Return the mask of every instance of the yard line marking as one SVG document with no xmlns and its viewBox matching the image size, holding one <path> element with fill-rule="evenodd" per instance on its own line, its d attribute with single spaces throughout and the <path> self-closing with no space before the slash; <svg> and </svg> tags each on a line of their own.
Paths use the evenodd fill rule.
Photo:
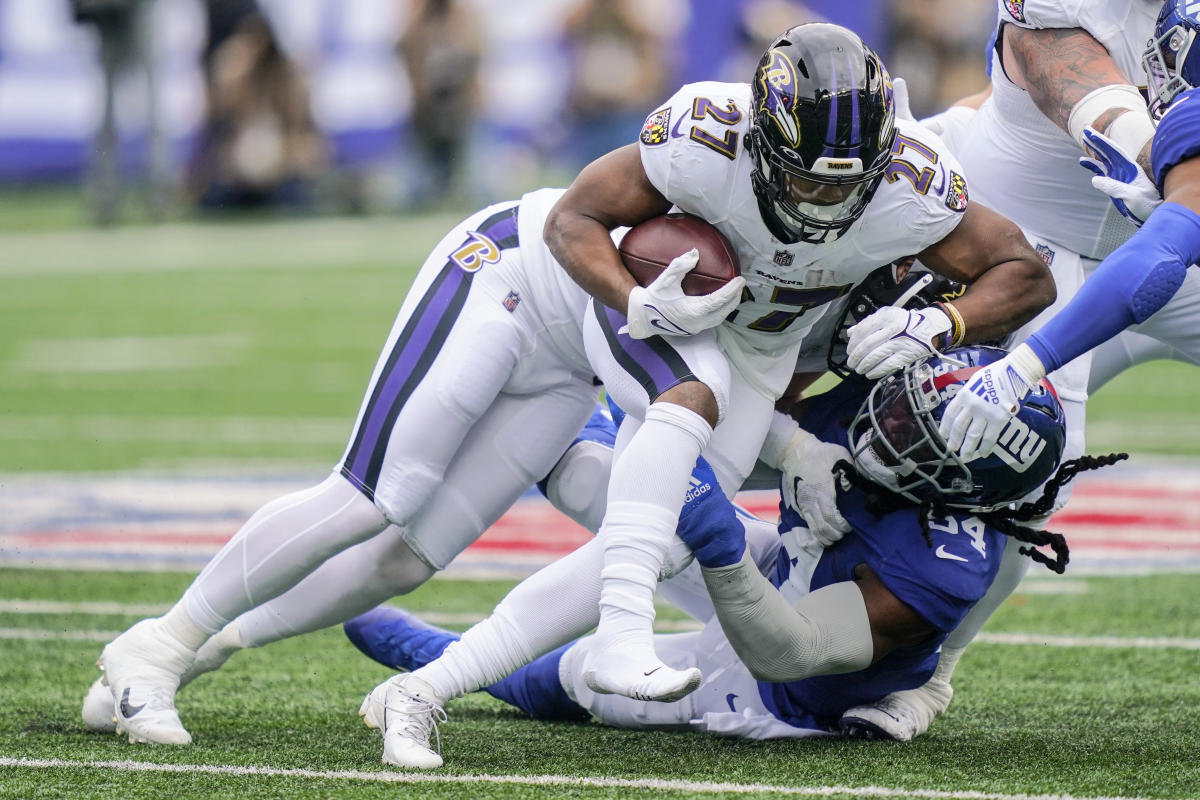
<svg viewBox="0 0 1200 800">
<path fill-rule="evenodd" d="M 1166 637 L 1134 637 L 1047 635 L 1032 633 L 980 633 L 974 640 L 991 644 L 1012 645 L 1041 645 L 1064 648 L 1084 647 L 1103 648 L 1125 648 L 1148 649 L 1152 648 L 1200 650 L 1200 639 L 1194 638 Z"/>
<path fill-rule="evenodd" d="M 743 794 L 764 793 L 813 797 L 846 796 L 881 798 L 892 797 L 919 797 L 934 800 L 1147 800 L 1138 797 L 984 792 L 969 790 L 953 791 L 866 786 L 796 786 L 677 780 L 673 779 L 628 779 L 597 776 L 533 775 L 529 776 L 476 774 L 444 775 L 426 773 L 317 770 L 215 765 L 162 764 L 132 761 L 82 761 L 58 759 L 33 759 L 0 757 L 0 766 L 49 769 L 78 768 L 106 769 L 122 771 L 277 777 L 360 781 L 402 784 L 477 784 L 639 789 L 710 794 L 727 793 Z"/>
<path fill-rule="evenodd" d="M 1200 650 L 1200 638 L 1168 637 L 1077 636 L 1026 632 L 981 632 L 974 640 L 984 643 L 1015 646 L 1044 646 L 1068 648 L 1087 647 L 1114 649 L 1127 648 Z M 157 616 L 169 609 L 169 605 L 0 599 L 0 613 L 19 615 L 55 614 Z M 107 642 L 120 632 L 92 631 L 67 631 L 31 628 L 0 628 L 0 639 L 16 638 L 31 639 L 74 639 L 95 640 L 102 636 Z M 420 614 L 420 618 L 435 625 L 468 627 L 487 617 L 487 612 L 430 612 Z M 654 627 L 661 632 L 695 631 L 702 626 L 694 620 L 657 620 Z"/>
</svg>

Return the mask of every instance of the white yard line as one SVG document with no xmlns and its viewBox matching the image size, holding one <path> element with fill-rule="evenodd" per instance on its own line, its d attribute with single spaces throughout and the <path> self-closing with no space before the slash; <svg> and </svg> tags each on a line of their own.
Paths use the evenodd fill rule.
<svg viewBox="0 0 1200 800">
<path fill-rule="evenodd" d="M 956 791 L 870 786 L 786 786 L 757 783 L 714 782 L 659 779 L 629 779 L 605 777 L 550 775 L 455 775 L 404 772 L 316 770 L 242 766 L 167 764 L 131 761 L 82 761 L 58 759 L 31 759 L 0 757 L 0 767 L 51 769 L 99 769 L 126 772 L 146 772 L 299 778 L 338 781 L 357 781 L 402 784 L 470 784 L 636 789 L 704 794 L 769 794 L 809 797 L 851 796 L 868 798 L 917 797 L 935 800 L 1142 800 L 1142 798 L 1059 794 L 1039 794 Z"/>
<path fill-rule="evenodd" d="M 1177 637 L 1074 636 L 1024 632 L 994 633 L 982 632 L 975 641 L 991 644 L 1017 646 L 1044 646 L 1066 648 L 1088 647 L 1106 649 L 1167 649 L 1200 650 L 1200 638 Z M 16 615 L 67 614 L 92 615 L 155 616 L 164 613 L 170 606 L 166 604 L 128 604 L 109 602 L 70 602 L 10 599 L 0 599 L 0 613 Z M 109 641 L 117 635 L 118 631 L 101 631 L 57 630 L 23 627 L 19 628 L 0 628 L 0 639 L 76 640 Z M 454 626 L 469 626 L 483 619 L 487 612 L 429 612 L 420 614 L 422 619 L 435 625 Z M 699 629 L 698 623 L 691 620 L 657 620 L 654 626 L 661 632 L 675 632 Z"/>
</svg>

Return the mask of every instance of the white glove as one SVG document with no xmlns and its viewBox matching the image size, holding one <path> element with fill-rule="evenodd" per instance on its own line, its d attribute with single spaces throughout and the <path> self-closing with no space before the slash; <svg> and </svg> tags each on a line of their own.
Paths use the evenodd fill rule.
<svg viewBox="0 0 1200 800">
<path fill-rule="evenodd" d="M 658 335 L 691 336 L 720 324 L 738 305 L 745 282 L 739 275 L 719 289 L 707 295 L 689 296 L 684 293 L 681 286 L 684 276 L 695 267 L 699 257 L 698 251 L 694 248 L 673 260 L 648 287 L 635 287 L 630 293 L 627 311 L 627 325 L 620 330 L 635 339 L 644 339 Z"/>
<path fill-rule="evenodd" d="M 829 546 L 841 539 L 851 526 L 839 512 L 836 503 L 836 480 L 832 469 L 839 460 L 852 461 L 847 449 L 835 444 L 823 442 L 807 431 L 799 430 L 785 448 L 780 459 L 779 468 L 782 473 L 782 492 L 784 504 L 795 510 L 806 522 L 815 539 L 823 546 Z"/>
<path fill-rule="evenodd" d="M 938 308 L 930 307 L 909 311 L 895 306 L 888 306 L 878 310 L 849 329 L 847 347 L 847 366 L 870 379 L 876 379 L 907 366 L 935 352 L 934 340 L 952 329 L 952 322 L 949 316 Z"/>
<path fill-rule="evenodd" d="M 1114 205 L 1121 214 L 1140 227 L 1148 217 L 1163 201 L 1158 189 L 1136 162 L 1136 155 L 1132 158 L 1126 154 L 1111 140 L 1088 126 L 1083 132 L 1083 139 L 1089 151 L 1094 157 L 1080 157 L 1079 164 L 1097 175 L 1091 179 L 1092 186 L 1110 197 Z"/>
<path fill-rule="evenodd" d="M 950 451 L 957 451 L 964 462 L 989 455 L 995 447 L 1000 436 L 1020 407 L 1022 401 L 1045 374 L 1045 369 L 1031 348 L 1023 343 L 1006 356 L 975 373 L 948 404 L 939 426 L 939 432 Z"/>
</svg>

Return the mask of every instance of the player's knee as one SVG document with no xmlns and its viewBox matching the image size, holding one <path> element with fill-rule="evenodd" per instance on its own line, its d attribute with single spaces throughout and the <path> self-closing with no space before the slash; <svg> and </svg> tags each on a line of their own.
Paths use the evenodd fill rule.
<svg viewBox="0 0 1200 800">
<path fill-rule="evenodd" d="M 547 477 L 545 488 L 547 498 L 557 509 L 582 526 L 594 533 L 598 530 L 603 519 L 607 501 L 607 486 L 613 458 L 613 449 L 598 442 L 584 440 L 577 442 L 570 447 Z"/>
<path fill-rule="evenodd" d="M 412 521 L 442 483 L 445 473 L 410 459 L 402 459 L 385 467 L 375 493 L 375 504 L 391 524 L 406 526 Z"/>
<path fill-rule="evenodd" d="M 396 535 L 389 548 L 375 560 L 373 582 L 393 595 L 401 595 L 412 591 L 427 581 L 437 570 L 422 560 L 400 536 Z"/>
<path fill-rule="evenodd" d="M 658 396 L 654 401 L 651 408 L 665 403 L 675 405 L 691 411 L 703 418 L 710 428 L 714 428 L 724 416 L 724 410 L 727 406 L 727 398 L 719 397 L 719 390 L 700 380 L 689 380 L 672 387 Z"/>
</svg>

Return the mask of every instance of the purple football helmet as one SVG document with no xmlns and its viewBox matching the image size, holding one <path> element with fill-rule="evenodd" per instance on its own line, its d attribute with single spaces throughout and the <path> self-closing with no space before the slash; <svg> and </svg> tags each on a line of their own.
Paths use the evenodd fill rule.
<svg viewBox="0 0 1200 800">
<path fill-rule="evenodd" d="M 1200 47 L 1194 47 L 1200 28 L 1200 6 L 1193 0 L 1167 0 L 1160 11 L 1152 38 L 1143 54 L 1142 62 L 1147 78 L 1151 115 L 1160 117 L 1180 93 L 1200 85 Z"/>
<path fill-rule="evenodd" d="M 949 449 L 937 430 L 946 406 L 975 372 L 1007 355 L 1005 350 L 993 347 L 975 346 L 953 349 L 918 362 L 876 383 L 849 428 L 849 441 L 855 466 L 862 475 L 917 503 L 936 496 L 948 507 L 986 512 L 1014 503 L 1039 488 L 1058 468 L 1066 438 L 1064 413 L 1052 386 L 1045 379 L 1033 388 L 1001 435 L 996 448 L 988 456 L 965 462 Z"/>
<path fill-rule="evenodd" d="M 895 134 L 895 113 L 891 80 L 878 55 L 850 30 L 829 23 L 810 23 L 786 30 L 767 49 L 758 64 L 752 84 L 754 106 L 747 147 L 753 161 L 752 184 L 765 225 L 783 243 L 835 241 L 862 215 L 889 165 Z"/>
</svg>

